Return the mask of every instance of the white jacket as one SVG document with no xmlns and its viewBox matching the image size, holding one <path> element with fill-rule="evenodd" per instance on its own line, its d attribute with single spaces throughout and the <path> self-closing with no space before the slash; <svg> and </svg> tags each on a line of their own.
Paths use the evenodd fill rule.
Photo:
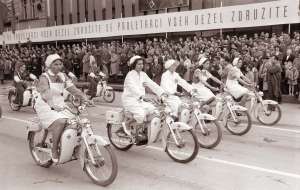
<svg viewBox="0 0 300 190">
<path fill-rule="evenodd" d="M 122 99 L 123 103 L 126 102 L 131 101 L 135 101 L 139 100 L 140 97 L 145 95 L 145 86 L 149 87 L 157 96 L 161 96 L 164 92 L 164 91 L 161 87 L 151 80 L 145 72 L 140 72 L 138 75 L 138 72 L 134 70 L 131 70 L 127 75 L 124 82 L 124 90 L 122 95 Z"/>
<path fill-rule="evenodd" d="M 163 73 L 161 80 L 161 85 L 160 85 L 165 92 L 169 94 L 174 95 L 177 91 L 177 85 L 181 86 L 184 89 L 188 92 L 190 93 L 191 92 L 193 88 L 191 84 L 190 84 L 180 77 L 178 73 L 174 72 L 174 73 L 169 72 L 171 71 L 167 71 Z"/>
</svg>

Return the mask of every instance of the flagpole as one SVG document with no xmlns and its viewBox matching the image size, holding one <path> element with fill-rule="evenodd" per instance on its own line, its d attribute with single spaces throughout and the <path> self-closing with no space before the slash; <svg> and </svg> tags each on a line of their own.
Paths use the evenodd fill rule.
<svg viewBox="0 0 300 190">
<path fill-rule="evenodd" d="M 168 36 L 168 32 L 165 33 L 165 37 L 167 40 Z M 167 13 L 168 9 L 166 7 L 165 9 L 165 13 Z"/>
<path fill-rule="evenodd" d="M 123 32 L 121 37 L 122 43 L 124 43 L 124 37 Z M 121 12 L 121 20 L 123 20 L 123 12 Z"/>
<path fill-rule="evenodd" d="M 223 38 L 223 29 L 221 25 L 220 32 L 220 38 Z M 221 4 L 220 3 L 221 8 L 221 12 L 222 11 L 223 5 L 223 0 L 221 0 L 221 3 L 220 1 Z"/>
</svg>

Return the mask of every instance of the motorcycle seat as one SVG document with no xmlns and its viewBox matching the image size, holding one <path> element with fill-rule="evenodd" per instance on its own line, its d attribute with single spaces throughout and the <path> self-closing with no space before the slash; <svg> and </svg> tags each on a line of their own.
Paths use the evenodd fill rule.
<svg viewBox="0 0 300 190">
<path fill-rule="evenodd" d="M 131 112 L 127 111 L 122 111 L 124 112 L 125 120 L 134 120 L 135 122 L 134 116 Z M 153 118 L 159 115 L 157 114 L 159 113 L 154 112 L 156 113 L 148 114 L 146 117 L 146 118 L 145 122 L 149 122 L 152 121 Z"/>
</svg>

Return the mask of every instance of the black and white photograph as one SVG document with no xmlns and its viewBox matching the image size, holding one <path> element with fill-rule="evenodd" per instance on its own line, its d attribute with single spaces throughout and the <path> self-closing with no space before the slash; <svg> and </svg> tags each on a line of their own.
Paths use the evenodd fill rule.
<svg viewBox="0 0 300 190">
<path fill-rule="evenodd" d="M 93 190 L 270 190 L 300 190 L 300 0 L 0 0 L 0 190 L 72 190 L 76 189 Z"/>
</svg>

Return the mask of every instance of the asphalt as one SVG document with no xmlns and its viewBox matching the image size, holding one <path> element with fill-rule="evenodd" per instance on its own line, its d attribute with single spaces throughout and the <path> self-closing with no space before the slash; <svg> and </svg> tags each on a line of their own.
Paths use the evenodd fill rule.
<svg viewBox="0 0 300 190">
<path fill-rule="evenodd" d="M 3 117 L 0 121 L 0 182 L 2 190 L 45 189 L 109 189 L 124 190 L 169 189 L 180 190 L 185 189 L 202 190 L 252 190 L 256 189 L 269 190 L 300 190 L 300 168 L 299 164 L 300 152 L 300 120 L 299 116 L 300 106 L 293 104 L 281 104 L 283 112 L 282 119 L 276 126 L 266 127 L 255 122 L 250 132 L 244 136 L 233 136 L 223 129 L 223 138 L 219 146 L 212 150 L 200 149 L 197 158 L 189 164 L 180 164 L 173 161 L 160 149 L 161 144 L 155 144 L 150 146 L 134 147 L 127 152 L 121 152 L 114 149 L 118 159 L 119 169 L 118 177 L 113 184 L 105 188 L 94 185 L 80 168 L 80 164 L 76 161 L 47 169 L 36 166 L 30 155 L 26 139 L 26 129 L 27 123 L 35 115 L 31 108 L 22 108 L 20 112 L 14 112 L 9 109 L 6 95 L 0 93 L 0 104 L 3 108 Z M 105 112 L 120 106 L 120 93 L 117 93 L 116 101 L 112 104 L 107 104 L 101 100 L 96 102 L 97 106 L 88 109 L 88 117 L 91 121 L 96 134 L 106 137 Z"/>
</svg>

